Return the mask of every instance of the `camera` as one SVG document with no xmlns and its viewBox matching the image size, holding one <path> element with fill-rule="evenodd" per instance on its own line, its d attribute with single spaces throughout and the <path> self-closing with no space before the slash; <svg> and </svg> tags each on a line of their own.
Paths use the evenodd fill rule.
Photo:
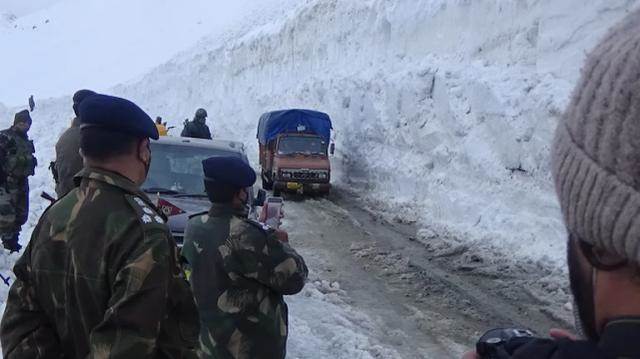
<svg viewBox="0 0 640 359">
<path fill-rule="evenodd" d="M 486 332 L 479 340 L 476 345 L 476 353 L 483 359 L 503 359 L 510 358 L 513 353 L 520 347 L 535 339 L 535 335 L 530 329 L 506 328 L 498 328 Z"/>
</svg>

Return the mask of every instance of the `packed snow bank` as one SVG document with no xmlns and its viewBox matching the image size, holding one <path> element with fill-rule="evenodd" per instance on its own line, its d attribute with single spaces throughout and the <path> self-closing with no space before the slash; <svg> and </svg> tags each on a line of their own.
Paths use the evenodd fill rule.
<svg viewBox="0 0 640 359">
<path fill-rule="evenodd" d="M 181 52 L 194 46 L 204 36 L 220 35 L 237 25 L 244 24 L 246 15 L 258 11 L 263 15 L 272 12 L 282 0 L 262 0 L 258 2 L 247 0 L 228 1 L 216 0 L 193 0 L 178 2 L 167 0 L 114 0 L 110 1 L 94 0 L 45 0 L 22 2 L 13 1 L 0 5 L 0 70 L 0 79 L 4 85 L 0 90 L 0 101 L 12 105 L 25 104 L 29 95 L 34 94 L 37 100 L 69 94 L 80 88 L 91 88 L 103 91 L 116 84 L 127 81 L 170 59 Z M 253 17 L 249 23 L 260 23 L 260 17 Z"/>
<path fill-rule="evenodd" d="M 421 234 L 426 243 L 432 236 L 449 237 L 451 243 L 484 248 L 496 247 L 507 253 L 560 267 L 564 260 L 564 231 L 549 174 L 549 147 L 556 122 L 569 97 L 585 55 L 607 29 L 637 5 L 638 1 L 512 1 L 376 0 L 369 1 L 311 0 L 289 16 L 207 52 L 172 60 L 133 84 L 116 87 L 116 93 L 136 99 L 154 114 L 162 114 L 176 125 L 200 106 L 208 108 L 216 135 L 240 139 L 250 145 L 250 155 L 256 159 L 255 130 L 258 117 L 264 111 L 290 107 L 307 107 L 328 112 L 334 119 L 338 152 L 333 179 L 338 186 L 355 190 L 399 219 L 417 221 L 424 229 Z"/>
</svg>

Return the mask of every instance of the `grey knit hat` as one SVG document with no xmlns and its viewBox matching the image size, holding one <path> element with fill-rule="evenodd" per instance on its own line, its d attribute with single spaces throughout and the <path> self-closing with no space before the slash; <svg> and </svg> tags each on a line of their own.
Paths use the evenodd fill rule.
<svg viewBox="0 0 640 359">
<path fill-rule="evenodd" d="M 552 152 L 553 173 L 556 187 L 567 228 L 575 236 L 612 254 L 640 263 L 640 12 L 634 12 L 611 31 L 589 56 L 581 78 L 568 108 L 557 129 Z"/>
</svg>

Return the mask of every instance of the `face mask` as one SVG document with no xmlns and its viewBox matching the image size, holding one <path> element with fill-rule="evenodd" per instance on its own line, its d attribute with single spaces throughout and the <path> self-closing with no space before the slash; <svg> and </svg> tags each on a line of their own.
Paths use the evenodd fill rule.
<svg viewBox="0 0 640 359">
<path fill-rule="evenodd" d="M 240 209 L 242 212 L 243 213 L 247 215 L 250 211 L 249 195 L 246 189 L 242 189 L 242 191 L 245 195 L 245 197 L 242 201 L 241 206 L 240 204 Z"/>
<path fill-rule="evenodd" d="M 151 161 L 151 154 L 150 145 L 147 141 L 147 149 L 149 153 L 149 157 L 148 161 L 144 161 L 143 158 L 144 157 L 140 154 L 138 154 L 138 159 L 143 163 L 145 170 L 145 174 L 144 179 L 146 180 L 147 177 L 150 169 Z"/>
</svg>

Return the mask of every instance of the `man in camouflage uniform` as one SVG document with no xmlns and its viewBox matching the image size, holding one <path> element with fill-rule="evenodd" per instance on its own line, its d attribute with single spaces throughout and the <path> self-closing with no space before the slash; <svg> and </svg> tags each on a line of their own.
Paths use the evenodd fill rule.
<svg viewBox="0 0 640 359">
<path fill-rule="evenodd" d="M 0 132 L 0 235 L 4 247 L 12 252 L 18 252 L 21 248 L 18 239 L 21 228 L 28 219 L 28 200 L 29 190 L 28 177 L 33 175 L 37 164 L 33 142 L 29 139 L 27 134 L 31 126 L 32 121 L 28 111 L 24 110 L 16 114 L 13 126 Z"/>
<path fill-rule="evenodd" d="M 77 186 L 73 178 L 83 167 L 83 160 L 79 152 L 80 148 L 80 134 L 79 105 L 87 96 L 95 95 L 95 92 L 88 90 L 78 90 L 73 97 L 73 109 L 76 116 L 73 120 L 70 127 L 62 134 L 55 146 L 56 154 L 56 159 L 51 168 L 53 172 L 56 183 L 56 195 L 61 198 Z"/>
<path fill-rule="evenodd" d="M 110 96 L 94 95 L 84 100 L 80 106 L 81 128 L 81 147 L 87 166 L 78 176 L 79 186 L 54 204 L 43 214 L 23 255 L 14 266 L 16 279 L 10 290 L 0 328 L 0 337 L 4 359 L 39 358 L 195 358 L 199 328 L 198 315 L 192 293 L 177 262 L 177 250 L 164 219 L 150 200 L 139 188 L 146 178 L 151 158 L 148 138 L 159 138 L 152 119 L 132 102 Z"/>
<path fill-rule="evenodd" d="M 288 332 L 288 309 L 282 295 L 292 295 L 301 291 L 309 272 L 303 259 L 289 244 L 286 232 L 272 230 L 246 218 L 246 204 L 249 199 L 246 189 L 254 184 L 256 176 L 252 168 L 240 159 L 233 157 L 214 157 L 203 161 L 207 194 L 213 203 L 209 212 L 192 217 L 188 223 L 182 253 L 191 271 L 190 279 L 200 314 L 201 324 L 201 358 L 225 359 L 285 358 Z"/>
<path fill-rule="evenodd" d="M 186 137 L 204 139 L 213 139 L 209 128 L 206 123 L 206 119 L 208 115 L 205 109 L 201 108 L 197 110 L 193 121 L 189 121 L 185 120 L 184 126 L 185 126 L 181 134 L 181 137 Z"/>
</svg>

